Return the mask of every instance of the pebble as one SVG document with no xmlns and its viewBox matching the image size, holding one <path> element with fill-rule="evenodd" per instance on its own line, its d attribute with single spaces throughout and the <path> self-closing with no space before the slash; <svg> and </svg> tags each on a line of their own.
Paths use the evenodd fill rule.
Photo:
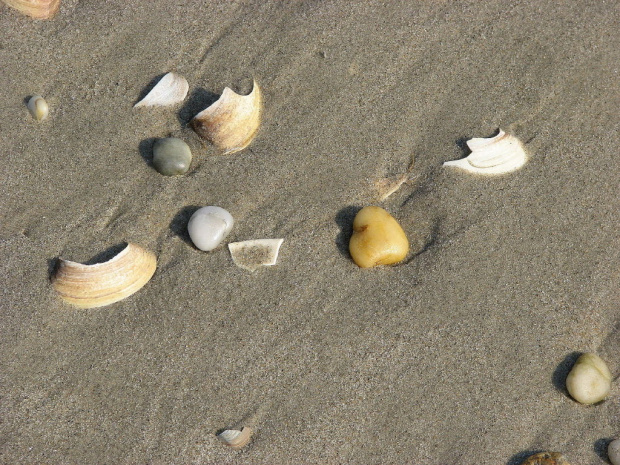
<svg viewBox="0 0 620 465">
<path fill-rule="evenodd" d="M 199 209 L 192 215 L 188 223 L 188 232 L 192 241 L 197 248 L 204 251 L 210 251 L 216 248 L 230 232 L 234 224 L 234 220 L 231 214 L 226 210 L 220 207 L 214 206 L 208 206 Z"/>
<path fill-rule="evenodd" d="M 615 439 L 609 444 L 607 449 L 608 457 L 612 465 L 620 465 L 620 439 Z"/>
<path fill-rule="evenodd" d="M 191 151 L 188 145 L 182 140 L 177 138 L 172 137 L 157 140 L 153 147 L 153 165 L 160 174 L 167 176 L 180 175 L 186 173 L 190 166 L 192 159 Z"/>
<path fill-rule="evenodd" d="M 362 268 L 367 268 L 379 265 L 388 265 L 400 262 L 405 258 L 409 250 L 409 243 L 405 233 L 395 218 L 382 208 L 375 206 L 367 206 L 359 211 L 353 222 L 353 233 L 349 243 L 349 251 L 355 263 Z"/>
<path fill-rule="evenodd" d="M 583 404 L 592 404 L 604 400 L 610 392 L 611 386 L 612 375 L 605 363 L 599 356 L 593 353 L 585 353 L 578 358 L 575 364 L 569 373 L 566 380 L 566 386 L 569 393 L 575 400 Z"/>
</svg>

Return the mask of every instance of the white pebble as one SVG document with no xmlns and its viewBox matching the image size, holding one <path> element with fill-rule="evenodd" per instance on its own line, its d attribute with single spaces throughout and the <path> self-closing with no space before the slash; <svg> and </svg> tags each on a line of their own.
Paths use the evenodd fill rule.
<svg viewBox="0 0 620 465">
<path fill-rule="evenodd" d="M 610 461 L 613 465 L 620 465 L 620 439 L 614 439 L 608 446 L 608 457 Z"/>
<path fill-rule="evenodd" d="M 188 224 L 188 230 L 191 240 L 198 249 L 205 251 L 210 251 L 216 248 L 230 232 L 233 226 L 234 222 L 232 215 L 226 210 L 220 207 L 214 206 L 209 206 L 198 209 L 191 217 Z"/>
<path fill-rule="evenodd" d="M 574 399 L 583 404 L 592 404 L 604 400 L 610 392 L 611 386 L 612 375 L 605 363 L 599 356 L 593 353 L 585 353 L 578 358 L 575 364 L 569 373 L 566 380 L 566 386 L 569 393 Z"/>
</svg>

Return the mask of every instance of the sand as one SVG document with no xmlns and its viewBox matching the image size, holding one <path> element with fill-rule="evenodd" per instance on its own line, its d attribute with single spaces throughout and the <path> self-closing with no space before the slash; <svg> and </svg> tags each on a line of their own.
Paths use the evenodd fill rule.
<svg viewBox="0 0 620 465">
<path fill-rule="evenodd" d="M 620 3 L 615 1 L 351 2 L 65 0 L 53 21 L 34 21 L 0 5 L 0 137 L 2 148 L 0 238 L 2 286 L 0 348 L 0 463 L 257 464 L 519 464 L 531 451 L 558 450 L 573 464 L 606 464 L 606 444 L 620 433 L 620 388 L 615 383 L 608 401 L 586 408 L 569 399 L 563 381 L 577 354 L 593 350 L 620 374 L 620 234 L 618 230 L 620 155 Z M 61 301 L 48 281 L 57 257 L 84 262 L 125 241 L 136 242 L 159 256 L 154 279 L 132 297 L 102 309 L 76 310 Z M 249 92 L 253 77 L 260 83 L 265 99 L 264 121 L 255 141 L 241 153 L 224 156 L 200 141 L 186 123 L 227 88 Z M 228 239 L 285 238 L 277 265 L 250 273 L 234 265 L 225 246 L 207 254 L 192 247 L 185 228 L 190 214 L 204 204 L 229 209 L 237 222 Z M 381 205 L 399 220 L 413 245 L 407 263 L 362 271 L 346 252 L 353 216 L 362 206 Z M 467 155 L 464 140 L 493 135 L 500 128 L 522 139 L 531 158 L 516 174 L 481 178 L 441 164 Z M 185 139 L 195 156 L 188 175 L 166 179 L 150 165 L 153 140 L 171 135 Z M 171 108 L 133 110 L 132 106 L 168 70 L 183 74 L 191 84 L 187 101 Z M 224 447 L 214 435 L 223 428 L 254 427 L 253 443 L 239 452 Z M 412 180 L 381 203 L 374 183 L 405 172 L 413 159 Z M 41 93 L 50 103 L 50 118 L 39 125 L 27 114 L 25 98 Z"/>
</svg>

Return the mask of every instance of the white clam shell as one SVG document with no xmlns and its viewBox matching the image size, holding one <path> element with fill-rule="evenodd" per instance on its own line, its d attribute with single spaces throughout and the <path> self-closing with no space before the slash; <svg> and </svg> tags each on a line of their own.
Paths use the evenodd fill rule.
<svg viewBox="0 0 620 465">
<path fill-rule="evenodd" d="M 615 439 L 609 444 L 607 449 L 608 457 L 612 465 L 620 465 L 620 439 Z"/>
<path fill-rule="evenodd" d="M 189 88 L 187 80 L 182 76 L 175 73 L 169 72 L 158 82 L 144 98 L 134 105 L 134 108 L 149 106 L 164 106 L 173 105 L 184 100 L 188 92 Z"/>
<path fill-rule="evenodd" d="M 37 121 L 41 121 L 47 118 L 49 111 L 49 107 L 47 103 L 43 97 L 39 95 L 35 95 L 30 98 L 28 102 L 27 107 L 33 118 L 37 120 Z"/>
<path fill-rule="evenodd" d="M 604 400 L 610 392 L 611 386 L 612 375 L 604 361 L 597 355 L 593 353 L 585 353 L 578 358 L 568 375 L 566 381 L 566 386 L 569 393 L 575 400 L 583 404 L 592 404 Z"/>
<path fill-rule="evenodd" d="M 227 87 L 218 100 L 195 116 L 190 123 L 198 135 L 212 143 L 225 153 L 234 153 L 248 146 L 257 133 L 260 123 L 262 108 L 262 95 L 258 84 L 254 80 L 252 92 L 245 96 L 239 95 Z"/>
<path fill-rule="evenodd" d="M 252 272 L 262 266 L 271 266 L 276 264 L 280 248 L 284 239 L 260 239 L 229 243 L 228 247 L 234 263 L 241 268 L 245 269 Z"/>
<path fill-rule="evenodd" d="M 460 168 L 472 173 L 484 175 L 495 175 L 508 173 L 516 170 L 522 167 L 527 161 L 527 155 L 519 139 L 506 133 L 500 129 L 498 135 L 490 138 L 475 138 L 467 141 L 467 145 L 471 149 L 472 153 L 465 158 L 457 160 L 445 162 L 444 166 L 452 166 Z"/>
<path fill-rule="evenodd" d="M 220 207 L 214 206 L 208 206 L 199 209 L 192 215 L 188 223 L 188 232 L 192 241 L 197 248 L 204 251 L 210 251 L 216 248 L 230 232 L 234 224 L 234 220 L 231 214 L 226 210 Z"/>
<path fill-rule="evenodd" d="M 51 19 L 57 12 L 60 6 L 60 0 L 1 0 L 7 5 L 35 19 Z"/>
<path fill-rule="evenodd" d="M 217 435 L 218 439 L 228 446 L 234 449 L 240 449 L 249 443 L 252 433 L 252 429 L 248 427 L 244 427 L 240 430 L 226 430 L 222 432 Z"/>
<path fill-rule="evenodd" d="M 79 308 L 92 308 L 104 306 L 121 300 L 133 294 L 143 287 L 152 277 L 156 269 L 156 259 L 155 255 L 139 246 L 129 243 L 122 251 L 108 261 L 91 265 L 86 265 L 61 259 L 52 280 L 53 287 L 65 301 Z"/>
</svg>

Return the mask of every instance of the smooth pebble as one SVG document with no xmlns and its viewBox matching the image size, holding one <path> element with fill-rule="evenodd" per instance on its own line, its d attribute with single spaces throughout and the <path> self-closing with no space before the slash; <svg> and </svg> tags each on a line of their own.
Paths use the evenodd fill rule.
<svg viewBox="0 0 620 465">
<path fill-rule="evenodd" d="M 190 166 L 192 159 L 191 151 L 188 145 L 181 139 L 171 137 L 157 140 L 153 147 L 153 165 L 160 174 L 167 176 L 180 175 L 186 173 Z"/>
<path fill-rule="evenodd" d="M 608 446 L 607 453 L 608 451 L 608 457 L 610 461 L 613 465 L 620 465 L 620 439 L 614 439 Z"/>
<path fill-rule="evenodd" d="M 188 224 L 188 232 L 192 241 L 197 248 L 204 251 L 210 251 L 216 248 L 230 232 L 233 226 L 234 222 L 232 215 L 226 210 L 220 207 L 214 206 L 209 206 L 198 209 L 191 217 Z"/>
<path fill-rule="evenodd" d="M 610 392 L 611 386 L 612 375 L 605 363 L 599 356 L 593 353 L 585 353 L 578 358 L 575 364 L 569 373 L 566 380 L 566 386 L 569 393 L 575 400 L 583 404 L 592 404 L 604 400 Z"/>
<path fill-rule="evenodd" d="M 27 107 L 31 114 L 34 119 L 41 121 L 47 118 L 49 112 L 49 108 L 47 103 L 44 98 L 39 95 L 34 95 L 28 102 Z"/>
</svg>

